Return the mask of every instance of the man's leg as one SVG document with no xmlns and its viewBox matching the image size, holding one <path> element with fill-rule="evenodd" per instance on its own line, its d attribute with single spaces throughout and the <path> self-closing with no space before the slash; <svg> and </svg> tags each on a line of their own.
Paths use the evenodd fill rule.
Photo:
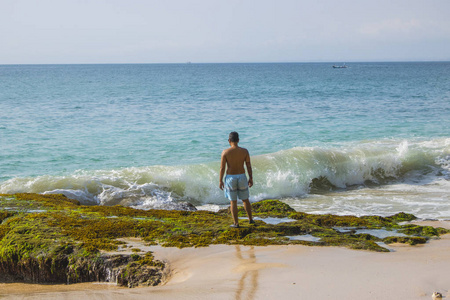
<svg viewBox="0 0 450 300">
<path fill-rule="evenodd" d="M 237 201 L 230 201 L 231 207 L 231 212 L 234 223 L 234 225 L 238 225 L 238 214 Z"/>
<path fill-rule="evenodd" d="M 247 199 L 243 200 L 243 202 L 244 208 L 246 212 L 250 222 L 253 221 L 252 214 L 252 210 L 251 205 L 248 199 Z"/>
</svg>

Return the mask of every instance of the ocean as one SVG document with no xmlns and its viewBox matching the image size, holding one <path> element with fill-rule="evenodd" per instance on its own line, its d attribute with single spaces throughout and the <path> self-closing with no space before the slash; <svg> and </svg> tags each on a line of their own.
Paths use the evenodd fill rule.
<svg viewBox="0 0 450 300">
<path fill-rule="evenodd" d="M 401 211 L 412 213 L 421 218 L 450 219 L 450 62 L 384 63 L 348 63 L 346 68 L 334 69 L 331 63 L 178 64 L 34 65 L 0 65 L 0 193 L 28 192 L 49 194 L 60 193 L 89 205 L 124 205 L 144 209 L 186 209 L 186 203 L 193 204 L 198 209 L 217 210 L 230 205 L 219 188 L 219 163 L 222 150 L 228 147 L 227 139 L 230 131 L 239 131 L 241 146 L 247 148 L 251 154 L 255 184 L 250 190 L 252 202 L 270 198 L 280 199 L 300 211 L 323 214 L 390 215 Z"/>
</svg>

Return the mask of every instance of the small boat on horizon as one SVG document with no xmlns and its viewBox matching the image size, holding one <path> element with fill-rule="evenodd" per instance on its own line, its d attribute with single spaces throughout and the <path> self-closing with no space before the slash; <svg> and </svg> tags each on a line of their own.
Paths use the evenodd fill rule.
<svg viewBox="0 0 450 300">
<path fill-rule="evenodd" d="M 345 65 L 334 65 L 331 67 L 336 68 L 346 68 L 348 67 L 344 64 Z"/>
</svg>

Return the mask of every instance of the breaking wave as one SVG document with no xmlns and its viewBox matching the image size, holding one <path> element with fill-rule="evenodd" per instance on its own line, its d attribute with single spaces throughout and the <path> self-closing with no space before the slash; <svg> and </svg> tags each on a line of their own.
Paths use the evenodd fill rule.
<svg viewBox="0 0 450 300">
<path fill-rule="evenodd" d="M 407 180 L 409 182 L 440 179 L 450 180 L 450 138 L 417 141 L 405 140 L 379 140 L 347 144 L 337 147 L 298 147 L 269 154 L 253 156 L 252 161 L 255 185 L 251 190 L 251 201 L 269 198 L 303 197 L 311 193 L 323 193 L 330 190 L 343 189 L 360 185 L 380 185 Z M 132 167 L 115 170 L 102 170 L 92 171 L 80 170 L 64 176 L 44 176 L 14 178 L 0 183 L 0 193 L 16 193 L 23 192 L 48 194 L 61 193 L 84 204 L 93 205 L 114 205 L 118 204 L 145 209 L 155 208 L 166 209 L 189 209 L 192 204 L 196 206 L 210 204 L 219 205 L 228 204 L 218 186 L 219 180 L 218 176 L 219 162 L 211 162 L 197 165 Z"/>
</svg>

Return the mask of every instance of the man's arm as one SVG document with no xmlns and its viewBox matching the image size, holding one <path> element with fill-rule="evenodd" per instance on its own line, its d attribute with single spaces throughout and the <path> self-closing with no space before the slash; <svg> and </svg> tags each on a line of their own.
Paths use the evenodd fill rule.
<svg viewBox="0 0 450 300">
<path fill-rule="evenodd" d="M 252 169 L 251 165 L 250 156 L 247 150 L 247 157 L 245 161 L 246 166 L 249 178 L 248 183 L 249 187 L 252 187 L 253 185 Z"/>
<path fill-rule="evenodd" d="M 225 151 L 223 151 L 222 154 L 221 158 L 220 171 L 220 181 L 219 186 L 222 191 L 224 187 L 224 185 L 223 178 L 225 173 L 226 161 Z"/>
</svg>

